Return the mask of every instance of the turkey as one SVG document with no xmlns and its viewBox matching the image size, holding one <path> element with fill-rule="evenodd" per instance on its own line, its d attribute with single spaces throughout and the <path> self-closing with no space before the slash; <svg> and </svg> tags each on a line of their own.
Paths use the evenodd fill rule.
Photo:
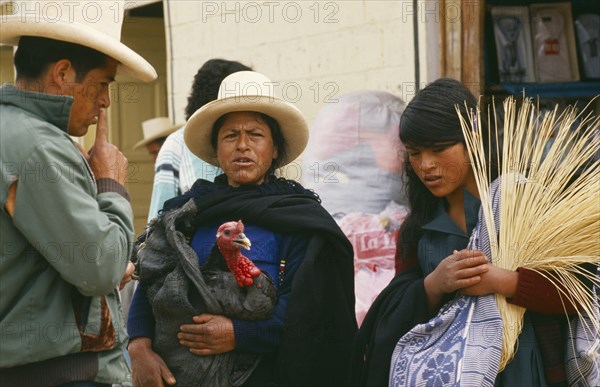
<svg viewBox="0 0 600 387">
<path fill-rule="evenodd" d="M 180 325 L 191 323 L 192 317 L 204 313 L 223 315 L 233 319 L 247 320 L 268 319 L 277 301 L 277 290 L 273 281 L 267 274 L 260 271 L 240 250 L 251 248 L 251 243 L 245 235 L 242 221 L 224 223 L 218 228 L 216 242 L 204 265 L 199 267 L 198 256 L 190 246 L 188 237 L 181 231 L 195 215 L 195 204 L 191 201 L 182 208 L 167 214 L 152 225 L 152 229 L 140 246 L 137 253 L 140 261 L 140 278 L 147 288 L 147 296 L 152 308 L 156 323 L 152 349 L 165 361 L 177 380 L 177 386 L 237 386 L 244 383 L 261 360 L 261 355 L 236 351 L 210 356 L 198 356 L 191 353 L 188 348 L 180 345 L 177 336 Z"/>
<path fill-rule="evenodd" d="M 250 251 L 251 241 L 244 235 L 244 223 L 240 220 L 222 224 L 218 229 L 216 236 L 216 242 L 206 262 L 201 269 L 205 283 L 213 296 L 219 303 L 223 309 L 223 314 L 231 318 L 246 320 L 254 320 L 265 319 L 269 317 L 276 302 L 276 290 L 273 280 L 259 269 L 245 256 L 241 252 L 241 247 Z"/>
</svg>

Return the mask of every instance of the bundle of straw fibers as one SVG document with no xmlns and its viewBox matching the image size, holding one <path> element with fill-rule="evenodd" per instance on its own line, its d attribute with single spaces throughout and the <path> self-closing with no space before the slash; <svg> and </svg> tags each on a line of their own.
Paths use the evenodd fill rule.
<svg viewBox="0 0 600 387">
<path fill-rule="evenodd" d="M 481 111 L 471 112 L 470 116 L 461 116 L 461 124 L 475 176 L 492 248 L 491 262 L 497 266 L 511 271 L 521 267 L 537 271 L 556 284 L 563 298 L 581 306 L 580 316 L 587 315 L 592 324 L 585 327 L 592 334 L 600 329 L 597 307 L 598 297 L 581 279 L 586 278 L 596 287 L 600 286 L 600 281 L 595 274 L 582 269 L 580 265 L 585 263 L 600 264 L 600 161 L 593 158 L 600 150 L 600 117 L 592 114 L 583 115 L 571 106 L 559 115 L 558 109 L 541 115 L 531 100 L 525 98 L 519 110 L 515 99 L 511 97 L 504 101 L 503 146 L 498 151 L 499 174 L 501 181 L 500 208 L 500 225 L 496 228 L 489 191 L 491 161 L 484 145 L 493 143 L 482 132 Z M 508 303 L 504 297 L 496 295 L 496 299 L 504 324 L 501 371 L 515 354 L 518 335 L 521 331 L 525 309 Z M 488 120 L 490 133 L 499 144 L 499 129 L 494 107 L 494 113 Z"/>
</svg>

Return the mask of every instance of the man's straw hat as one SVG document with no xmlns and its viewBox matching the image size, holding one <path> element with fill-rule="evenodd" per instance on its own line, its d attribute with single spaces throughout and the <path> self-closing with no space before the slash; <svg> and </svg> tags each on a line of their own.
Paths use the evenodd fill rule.
<svg viewBox="0 0 600 387">
<path fill-rule="evenodd" d="M 182 124 L 172 124 L 168 117 L 158 117 L 148 120 L 144 121 L 142 124 L 144 139 L 140 141 L 133 146 L 133 149 L 136 149 L 146 145 L 156 140 L 169 135 L 182 126 Z"/>
<path fill-rule="evenodd" d="M 298 157 L 305 148 L 309 137 L 308 126 L 302 113 L 294 105 L 274 96 L 277 85 L 264 75 L 253 71 L 240 71 L 230 75 L 223 80 L 220 86 L 217 99 L 201 107 L 189 119 L 184 132 L 184 140 L 189 149 L 197 156 L 212 165 L 219 166 L 216 154 L 211 144 L 211 135 L 214 124 L 222 116 L 228 113 L 246 111 L 263 113 L 276 120 L 280 126 L 282 135 L 285 141 L 285 158 L 281 160 L 281 166 L 288 164 Z"/>
<path fill-rule="evenodd" d="M 120 42 L 122 24 L 126 5 L 122 0 L 100 1 L 78 0 L 80 1 L 47 1 L 15 2 L 14 7 L 15 14 L 8 16 L 4 15 L 0 16 L 0 43 L 17 46 L 21 36 L 35 36 L 74 43 L 94 49 L 105 54 L 119 62 L 118 73 L 125 74 L 143 81 L 151 81 L 157 78 L 157 74 L 153 66 L 138 54 Z"/>
</svg>

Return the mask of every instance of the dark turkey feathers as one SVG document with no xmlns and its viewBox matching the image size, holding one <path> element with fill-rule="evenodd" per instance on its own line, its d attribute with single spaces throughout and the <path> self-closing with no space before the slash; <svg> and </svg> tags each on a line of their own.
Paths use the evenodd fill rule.
<svg viewBox="0 0 600 387">
<path fill-rule="evenodd" d="M 185 234 L 179 231 L 179 226 L 191 224 L 197 213 L 194 201 L 190 200 L 182 208 L 165 213 L 152 226 L 138 252 L 141 268 L 140 272 L 141 280 L 145 285 L 147 294 L 156 322 L 152 349 L 167 363 L 177 381 L 177 386 L 213 386 L 228 387 L 242 385 L 262 359 L 260 354 L 233 351 L 212 356 L 198 356 L 191 353 L 188 348 L 181 345 L 177 337 L 180 325 L 192 323 L 192 317 L 204 313 L 224 315 L 232 319 L 268 319 L 277 299 L 275 286 L 268 276 L 255 268 L 248 270 L 247 258 L 240 259 L 242 270 L 237 272 L 251 277 L 242 277 L 243 285 L 251 278 L 251 285 L 240 287 L 239 282 L 223 262 L 223 256 L 214 256 L 222 261 L 209 260 L 201 269 L 198 263 L 198 256 L 191 246 Z M 232 238 L 233 243 L 244 244 L 243 237 Z"/>
</svg>

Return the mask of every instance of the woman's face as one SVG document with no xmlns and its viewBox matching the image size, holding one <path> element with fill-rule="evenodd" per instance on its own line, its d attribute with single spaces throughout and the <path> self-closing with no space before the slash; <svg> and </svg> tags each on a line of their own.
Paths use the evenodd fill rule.
<svg viewBox="0 0 600 387">
<path fill-rule="evenodd" d="M 257 184 L 262 184 L 273 161 L 279 155 L 274 143 L 269 126 L 261 120 L 257 114 L 252 112 L 234 112 L 228 114 L 222 126 L 218 129 L 217 142 L 217 158 L 221 168 L 226 175 L 230 186 L 237 187 L 244 185 Z"/>
<path fill-rule="evenodd" d="M 411 166 L 419 178 L 423 183 L 432 193 L 435 197 L 446 197 L 460 190 L 461 191 L 474 184 L 474 176 L 468 155 L 465 146 L 461 143 L 440 143 L 430 147 L 406 146 L 406 150 Z"/>
</svg>

